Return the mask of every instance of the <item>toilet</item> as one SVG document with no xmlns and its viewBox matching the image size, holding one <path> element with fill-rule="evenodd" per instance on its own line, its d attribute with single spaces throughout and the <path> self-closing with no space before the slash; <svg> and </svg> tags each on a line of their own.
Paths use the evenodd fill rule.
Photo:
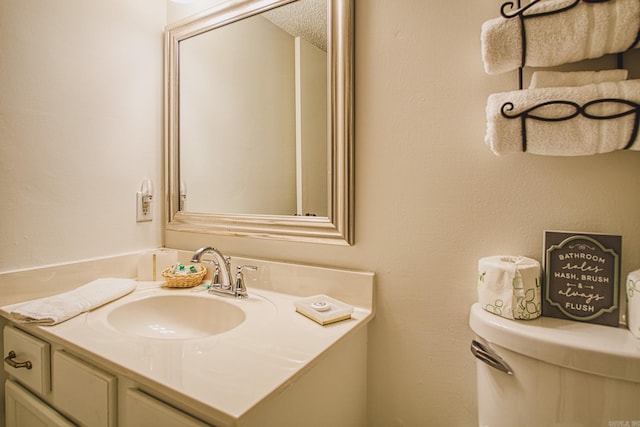
<svg viewBox="0 0 640 427">
<path fill-rule="evenodd" d="M 471 345 L 471 352 L 476 356 L 478 420 L 481 427 L 640 427 L 640 339 L 635 338 L 628 329 L 543 317 L 529 321 L 514 321 L 486 312 L 477 302 L 470 310 L 469 324 L 476 336 Z"/>
</svg>

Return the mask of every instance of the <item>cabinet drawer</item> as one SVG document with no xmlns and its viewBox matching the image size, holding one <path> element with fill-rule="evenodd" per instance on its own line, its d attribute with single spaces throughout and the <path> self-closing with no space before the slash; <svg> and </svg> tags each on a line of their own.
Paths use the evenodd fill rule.
<svg viewBox="0 0 640 427">
<path fill-rule="evenodd" d="M 53 359 L 52 385 L 54 406 L 81 425 L 95 427 L 111 427 L 116 425 L 116 390 L 117 382 L 115 377 L 88 364 L 61 350 L 54 352 Z"/>
<path fill-rule="evenodd" d="M 212 427 L 177 409 L 138 390 L 128 388 L 126 398 L 126 419 L 125 426 L 130 427 Z"/>
<path fill-rule="evenodd" d="M 3 330 L 4 360 L 4 370 L 10 375 L 25 386 L 35 392 L 41 395 L 47 394 L 50 389 L 50 345 L 46 342 L 32 336 L 16 328 L 9 326 L 5 326 Z M 24 367 L 18 367 L 23 362 L 30 362 L 30 368 Z"/>
</svg>

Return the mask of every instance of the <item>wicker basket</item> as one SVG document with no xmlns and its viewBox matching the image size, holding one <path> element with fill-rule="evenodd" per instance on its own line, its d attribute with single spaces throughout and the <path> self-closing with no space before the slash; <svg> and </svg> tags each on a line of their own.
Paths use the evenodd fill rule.
<svg viewBox="0 0 640 427">
<path fill-rule="evenodd" d="M 199 272 L 179 275 L 173 274 L 174 266 L 169 267 L 162 271 L 162 276 L 165 278 L 167 287 L 192 287 L 196 286 L 200 284 L 207 273 L 207 269 L 204 265 L 200 264 L 196 264 L 199 268 Z"/>
</svg>

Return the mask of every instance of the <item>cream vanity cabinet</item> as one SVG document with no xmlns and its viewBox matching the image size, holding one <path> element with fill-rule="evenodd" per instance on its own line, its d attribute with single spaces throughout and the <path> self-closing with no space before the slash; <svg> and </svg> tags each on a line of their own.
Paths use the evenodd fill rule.
<svg viewBox="0 0 640 427">
<path fill-rule="evenodd" d="M 115 375 L 89 361 L 84 360 L 61 346 L 8 324 L 3 329 L 4 369 L 8 377 L 5 382 L 5 427 L 54 427 L 75 426 L 108 427 L 125 426 L 138 427 L 202 427 L 208 425 L 138 389 L 135 383 L 125 377 Z"/>
</svg>

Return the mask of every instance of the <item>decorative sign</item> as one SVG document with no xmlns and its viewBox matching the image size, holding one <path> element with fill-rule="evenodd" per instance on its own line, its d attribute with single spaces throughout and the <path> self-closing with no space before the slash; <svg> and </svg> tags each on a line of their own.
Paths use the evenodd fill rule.
<svg viewBox="0 0 640 427">
<path fill-rule="evenodd" d="M 544 240 L 545 244 L 545 275 L 542 314 L 548 317 L 564 318 L 618 327 L 619 321 L 619 305 L 621 236 L 594 234 L 546 231 Z"/>
</svg>

